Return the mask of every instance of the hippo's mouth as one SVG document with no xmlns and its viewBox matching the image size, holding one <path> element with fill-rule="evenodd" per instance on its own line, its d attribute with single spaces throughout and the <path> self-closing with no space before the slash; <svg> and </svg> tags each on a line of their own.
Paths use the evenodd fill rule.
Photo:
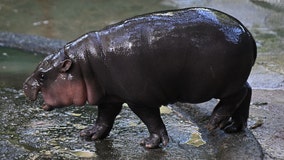
<svg viewBox="0 0 284 160">
<path fill-rule="evenodd" d="M 54 110 L 54 107 L 46 104 L 44 103 L 42 107 L 43 109 L 43 110 L 47 111 L 51 111 Z"/>
<path fill-rule="evenodd" d="M 35 88 L 31 89 L 27 87 L 29 86 L 25 85 L 24 88 L 24 92 L 26 96 L 29 100 L 34 101 L 37 99 L 37 96 L 40 90 L 38 89 L 40 88 Z"/>
<path fill-rule="evenodd" d="M 49 103 L 46 101 L 45 101 L 42 106 L 42 109 L 46 111 L 51 111 L 55 109 L 60 108 L 66 107 L 67 106 L 61 105 L 54 105 L 50 103 Z"/>
</svg>

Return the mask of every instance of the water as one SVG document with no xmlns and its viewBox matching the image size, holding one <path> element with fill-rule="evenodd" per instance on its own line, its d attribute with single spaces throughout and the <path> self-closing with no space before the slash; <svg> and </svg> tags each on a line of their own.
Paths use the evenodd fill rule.
<svg viewBox="0 0 284 160">
<path fill-rule="evenodd" d="M 105 26 L 129 17 L 148 12 L 173 8 L 174 7 L 162 5 L 161 0 L 142 0 L 144 1 L 132 0 L 89 0 L 83 1 L 71 0 L 67 1 L 63 0 L 53 1 L 54 0 L 39 1 L 33 0 L 35 1 L 26 0 L 18 1 L 13 0 L 9 1 L 4 1 L 0 2 L 0 30 L 5 31 L 10 31 L 18 33 L 23 33 L 41 35 L 46 37 L 62 39 L 70 41 L 87 32 L 100 29 Z"/>
<path fill-rule="evenodd" d="M 7 87 L 15 89 L 20 89 L 22 88 L 22 84 L 26 77 L 28 77 L 30 73 L 31 74 L 33 70 L 37 65 L 43 58 L 43 56 L 35 53 L 29 53 L 14 49 L 6 48 L 1 48 L 0 46 L 0 76 L 1 74 L 0 83 L 0 88 L 4 88 Z"/>
<path fill-rule="evenodd" d="M 206 143 L 197 147 L 190 139 L 201 132 L 197 125 L 174 112 L 164 113 L 163 118 L 166 123 L 171 141 L 166 148 L 148 151 L 139 146 L 139 141 L 148 134 L 146 128 L 138 118 L 126 107 L 116 120 L 114 129 L 106 140 L 94 142 L 89 142 L 79 137 L 78 131 L 94 123 L 97 111 L 95 106 L 76 107 L 74 106 L 62 109 L 58 109 L 51 112 L 46 112 L 41 109 L 42 99 L 32 103 L 27 101 L 21 89 L 23 82 L 34 69 L 43 56 L 33 53 L 29 53 L 18 50 L 6 48 L 0 48 L 0 154 L 0 159 L 52 159 L 78 159 L 79 157 L 101 159 L 200 159 L 216 159 L 223 150 L 216 147 L 202 131 L 201 138 L 196 140 Z M 253 88 L 276 89 L 284 89 L 284 52 L 283 1 L 257 0 L 237 0 L 233 1 L 219 0 L 214 1 L 186 0 L 146 0 L 142 1 L 126 0 L 89 0 L 83 1 L 72 0 L 68 1 L 62 0 L 56 1 L 48 0 L 44 1 L 28 0 L 0 1 L 0 31 L 39 35 L 51 38 L 55 38 L 70 41 L 87 32 L 100 29 L 105 26 L 135 15 L 160 10 L 198 6 L 204 6 L 219 9 L 233 15 L 241 21 L 249 28 L 256 39 L 258 47 L 258 58 L 249 81 Z"/>
</svg>

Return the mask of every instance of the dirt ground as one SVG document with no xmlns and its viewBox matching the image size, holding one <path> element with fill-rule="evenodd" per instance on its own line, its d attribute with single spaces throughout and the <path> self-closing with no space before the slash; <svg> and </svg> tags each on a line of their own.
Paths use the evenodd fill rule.
<svg viewBox="0 0 284 160">
<path fill-rule="evenodd" d="M 284 159 L 284 151 L 283 153 L 284 145 L 284 115 L 283 117 L 284 111 L 284 90 L 280 89 L 279 90 L 255 89 L 253 92 L 252 99 L 251 103 L 252 103 L 250 112 L 249 125 L 250 129 L 253 133 L 261 145 L 265 154 L 265 159 Z"/>
</svg>

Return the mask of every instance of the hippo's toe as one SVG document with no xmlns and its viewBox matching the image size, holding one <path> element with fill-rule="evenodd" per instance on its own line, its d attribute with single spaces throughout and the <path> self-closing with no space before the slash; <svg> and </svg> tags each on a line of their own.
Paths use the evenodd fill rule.
<svg viewBox="0 0 284 160">
<path fill-rule="evenodd" d="M 152 134 L 147 138 L 146 137 L 143 141 L 142 139 L 142 142 L 139 144 L 145 147 L 146 148 L 150 148 L 148 149 L 154 148 L 158 148 L 161 142 L 164 146 L 166 146 L 169 140 L 168 136 L 166 135 L 159 136 L 158 134 Z"/>
<path fill-rule="evenodd" d="M 108 136 L 109 133 L 111 129 L 112 128 L 106 125 L 100 125 L 96 124 L 92 126 L 85 129 L 80 132 L 80 136 L 83 137 L 84 137 L 89 140 L 93 140 L 93 141 L 98 139 L 102 139 Z"/>
</svg>

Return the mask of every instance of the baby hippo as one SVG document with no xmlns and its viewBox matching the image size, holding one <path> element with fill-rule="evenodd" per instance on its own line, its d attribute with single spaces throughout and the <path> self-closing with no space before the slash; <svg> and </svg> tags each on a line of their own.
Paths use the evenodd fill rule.
<svg viewBox="0 0 284 160">
<path fill-rule="evenodd" d="M 87 103 L 98 106 L 98 114 L 95 124 L 91 127 L 82 131 L 81 136 L 94 140 L 106 138 L 111 130 L 115 119 L 121 110 L 123 103 L 127 103 L 130 108 L 143 122 L 148 127 L 149 137 L 144 139 L 141 144 L 147 148 L 157 148 L 160 144 L 167 145 L 169 140 L 167 131 L 160 115 L 159 106 L 177 102 L 192 103 L 200 103 L 215 98 L 220 100 L 214 109 L 209 121 L 208 130 L 219 128 L 229 133 L 242 131 L 246 126 L 249 113 L 249 108 L 251 97 L 251 88 L 247 82 L 248 77 L 256 58 L 256 44 L 251 34 L 238 20 L 217 10 L 205 8 L 189 8 L 179 10 L 161 11 L 134 17 L 106 27 L 101 30 L 88 33 L 69 43 L 56 53 L 48 56 L 41 62 L 33 73 L 24 83 L 23 88 L 26 95 L 30 100 L 36 100 L 38 93 L 42 93 L 44 101 L 43 109 L 46 110 L 73 105 L 81 106 Z"/>
</svg>

